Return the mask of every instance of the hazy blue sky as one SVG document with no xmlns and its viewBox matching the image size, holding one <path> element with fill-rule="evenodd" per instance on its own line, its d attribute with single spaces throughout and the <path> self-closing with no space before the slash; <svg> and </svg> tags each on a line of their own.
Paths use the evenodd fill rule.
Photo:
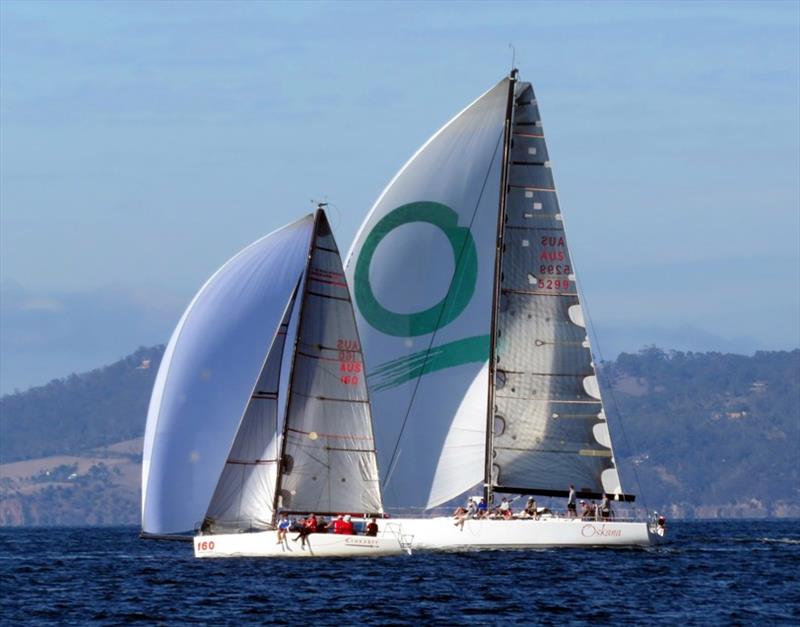
<svg viewBox="0 0 800 627">
<path fill-rule="evenodd" d="M 799 2 L 443 3 L 4 2 L 0 3 L 0 168 L 1 385 L 4 392 L 109 362 L 139 346 L 165 342 L 185 305 L 207 276 L 245 244 L 312 209 L 311 199 L 328 198 L 339 247 L 346 250 L 366 211 L 395 172 L 432 132 L 509 71 L 511 41 L 521 73 L 536 89 L 579 276 L 605 357 L 653 343 L 666 348 L 738 351 L 794 348 L 800 341 L 800 8 Z"/>
</svg>

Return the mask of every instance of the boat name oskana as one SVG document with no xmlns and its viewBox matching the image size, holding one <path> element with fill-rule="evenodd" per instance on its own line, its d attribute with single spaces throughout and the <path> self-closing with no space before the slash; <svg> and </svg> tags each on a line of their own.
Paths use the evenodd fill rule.
<svg viewBox="0 0 800 627">
<path fill-rule="evenodd" d="M 583 526 L 581 533 L 585 537 L 601 536 L 608 537 L 621 537 L 621 529 L 610 529 L 603 525 L 587 524 Z"/>
</svg>

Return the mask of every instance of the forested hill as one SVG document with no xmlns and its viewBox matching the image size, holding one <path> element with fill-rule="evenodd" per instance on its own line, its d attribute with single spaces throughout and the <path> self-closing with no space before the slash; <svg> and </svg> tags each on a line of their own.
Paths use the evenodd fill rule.
<svg viewBox="0 0 800 627">
<path fill-rule="evenodd" d="M 789 352 L 757 352 L 753 357 L 729 354 L 667 352 L 651 347 L 635 355 L 623 354 L 614 362 L 604 364 L 601 375 L 606 409 L 610 417 L 616 456 L 621 460 L 626 489 L 636 489 L 637 474 L 646 501 L 663 508 L 668 505 L 673 514 L 706 517 L 729 516 L 800 515 L 800 349 Z"/>
<path fill-rule="evenodd" d="M 711 353 L 680 353 L 648 348 L 634 355 L 622 353 L 616 361 L 602 364 L 600 379 L 625 489 L 643 495 L 645 504 L 679 517 L 800 516 L 800 352 L 760 352 L 752 356 Z M 150 393 L 163 350 L 163 346 L 141 349 L 113 365 L 0 398 L 0 524 L 40 524 L 135 523 L 137 519 L 142 436 Z"/>
<path fill-rule="evenodd" d="M 150 394 L 164 347 L 158 347 L 140 348 L 132 354 L 109 366 L 55 380 L 43 386 L 35 387 L 23 392 L 3 396 L 0 400 L 0 463 L 5 463 L 59 454 L 79 454 L 94 448 L 142 436 Z"/>
</svg>

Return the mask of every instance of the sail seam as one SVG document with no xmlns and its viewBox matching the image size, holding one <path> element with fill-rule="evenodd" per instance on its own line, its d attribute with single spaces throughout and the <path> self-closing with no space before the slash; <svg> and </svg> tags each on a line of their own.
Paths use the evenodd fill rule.
<svg viewBox="0 0 800 627">
<path fill-rule="evenodd" d="M 350 302 L 350 297 L 341 297 L 325 294 L 320 293 L 309 290 L 307 290 L 305 294 L 315 296 L 321 298 L 325 298 L 342 301 L 346 302 Z"/>
</svg>

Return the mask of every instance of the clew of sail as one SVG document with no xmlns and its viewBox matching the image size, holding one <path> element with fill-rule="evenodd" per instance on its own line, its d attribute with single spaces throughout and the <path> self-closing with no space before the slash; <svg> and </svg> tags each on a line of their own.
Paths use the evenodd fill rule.
<svg viewBox="0 0 800 627">
<path fill-rule="evenodd" d="M 530 83 L 520 83 L 516 87 L 509 169 L 497 326 L 495 386 L 492 443 L 492 483 L 496 491 L 561 494 L 570 483 L 582 494 L 622 493 L 614 464 L 609 437 L 576 284 L 574 268 L 567 243 L 537 104 Z"/>
<path fill-rule="evenodd" d="M 382 507 L 369 398 L 363 368 L 363 357 L 348 286 L 345 279 L 339 252 L 324 212 L 320 211 L 317 218 L 308 267 L 303 288 L 296 343 L 289 385 L 282 456 L 283 462 L 279 485 L 281 508 L 305 512 L 359 512 L 382 513 Z"/>
<path fill-rule="evenodd" d="M 145 433 L 142 479 L 142 530 L 150 534 L 167 534 L 188 531 L 200 524 L 208 508 L 269 351 L 279 330 L 287 304 L 304 269 L 313 222 L 309 216 L 260 239 L 231 259 L 206 282 L 185 311 L 168 344 L 158 372 L 150 402 Z"/>
<path fill-rule="evenodd" d="M 374 416 L 384 501 L 389 507 L 431 507 L 450 499 L 482 481 L 486 434 L 487 372 L 496 226 L 508 81 L 504 79 L 447 123 L 410 159 L 382 193 L 365 220 L 347 257 L 346 272 L 354 291 L 359 331 L 363 342 Z"/>
</svg>

